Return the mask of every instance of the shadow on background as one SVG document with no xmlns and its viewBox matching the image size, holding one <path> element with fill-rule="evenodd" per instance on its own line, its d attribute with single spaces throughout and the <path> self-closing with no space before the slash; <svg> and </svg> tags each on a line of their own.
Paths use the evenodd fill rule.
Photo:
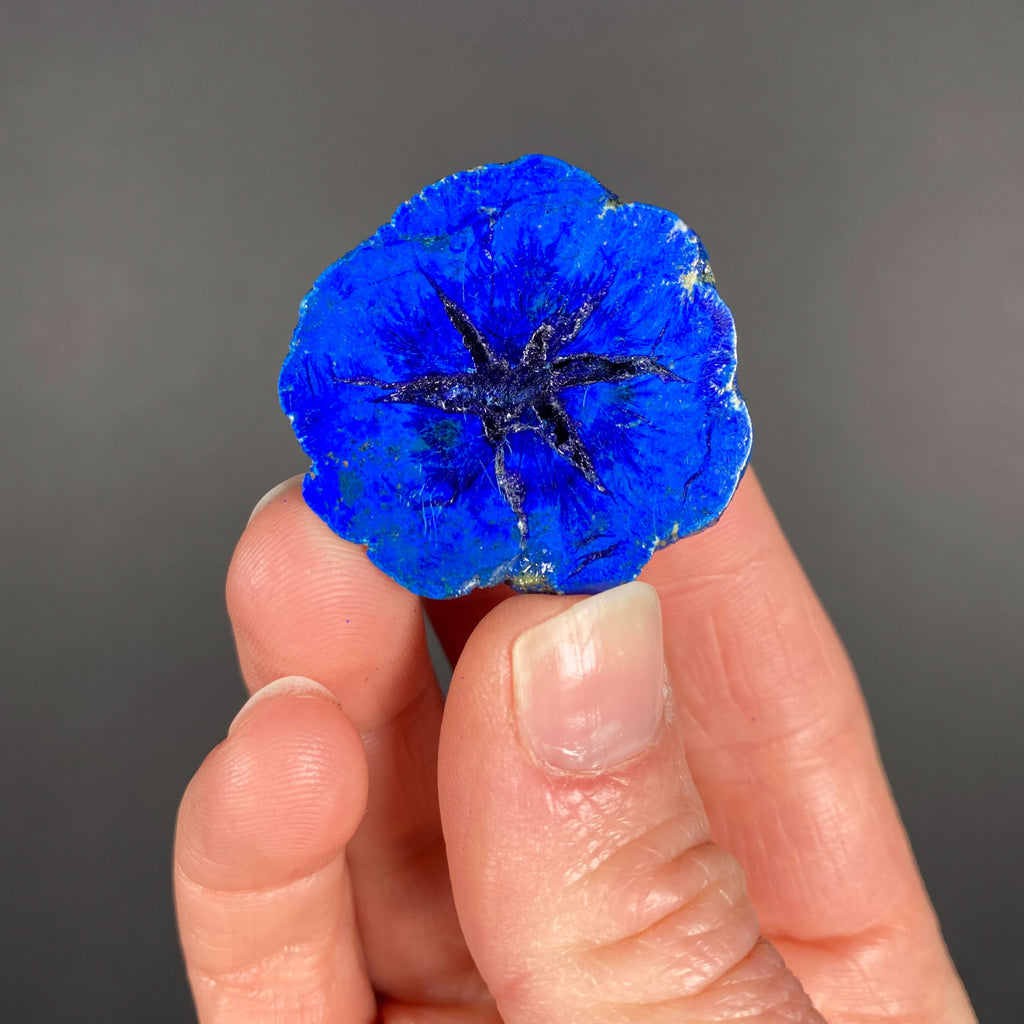
<svg viewBox="0 0 1024 1024">
<path fill-rule="evenodd" d="M 583 166 L 620 195 L 677 210 L 703 237 L 740 332 L 740 383 L 755 418 L 755 464 L 779 515 L 851 651 L 875 718 L 883 757 L 953 954 L 983 1020 L 1015 1020 L 1022 942 L 1020 724 L 1024 717 L 1024 631 L 1019 623 L 1024 566 L 1024 285 L 1024 17 L 1015 3 L 862 6 L 638 3 L 131 3 L 5 5 L 0 36 L 0 132 L 5 152 L 1 205 L 5 501 L 0 508 L 7 657 L 1 723 L 4 881 L 0 1013 L 5 1021 L 185 1021 L 191 1012 L 170 913 L 169 842 L 179 793 L 242 699 L 221 597 L 225 566 L 252 504 L 275 482 L 305 468 L 274 391 L 299 301 L 322 268 L 370 234 L 409 194 L 457 169 L 539 150 Z"/>
</svg>

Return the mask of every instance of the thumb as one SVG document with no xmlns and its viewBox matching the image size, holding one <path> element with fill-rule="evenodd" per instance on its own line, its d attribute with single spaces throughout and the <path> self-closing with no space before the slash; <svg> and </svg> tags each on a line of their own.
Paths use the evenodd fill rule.
<svg viewBox="0 0 1024 1024">
<path fill-rule="evenodd" d="M 644 583 L 631 583 L 590 598 L 518 597 L 499 606 L 477 627 L 456 667 L 442 730 L 440 757 L 441 807 L 456 906 L 469 947 L 506 1024 L 523 1024 L 737 1020 L 821 1022 L 799 984 L 760 932 L 735 858 L 709 841 L 707 819 L 687 766 L 671 687 L 666 681 L 657 593 Z"/>
</svg>

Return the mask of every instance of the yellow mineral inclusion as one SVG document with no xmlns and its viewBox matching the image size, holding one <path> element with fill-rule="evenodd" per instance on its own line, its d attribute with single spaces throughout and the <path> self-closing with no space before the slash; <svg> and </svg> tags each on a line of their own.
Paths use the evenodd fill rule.
<svg viewBox="0 0 1024 1024">
<path fill-rule="evenodd" d="M 524 571 L 509 578 L 510 585 L 516 590 L 524 592 L 555 592 L 548 578 L 542 574 L 534 571 Z"/>
<path fill-rule="evenodd" d="M 679 283 L 688 296 L 692 296 L 693 290 L 697 283 L 706 284 L 715 284 L 715 277 L 709 265 L 697 263 L 695 267 L 688 272 L 680 275 L 678 279 Z"/>
<path fill-rule="evenodd" d="M 673 526 L 671 531 L 667 537 L 659 539 L 655 543 L 655 549 L 659 549 L 667 546 L 677 541 L 679 537 L 680 524 L 677 521 Z"/>
<path fill-rule="evenodd" d="M 619 209 L 627 205 L 620 199 L 616 196 L 610 194 L 605 201 L 601 211 L 598 216 L 598 220 L 603 220 L 608 213 Z"/>
</svg>

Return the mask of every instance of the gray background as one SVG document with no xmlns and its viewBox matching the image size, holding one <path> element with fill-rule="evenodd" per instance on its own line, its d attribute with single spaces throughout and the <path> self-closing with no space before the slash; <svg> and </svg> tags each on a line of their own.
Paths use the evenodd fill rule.
<svg viewBox="0 0 1024 1024">
<path fill-rule="evenodd" d="M 621 195 L 674 209 L 702 234 L 741 335 L 740 383 L 756 421 L 755 463 L 788 533 L 847 642 L 870 702 L 892 783 L 958 966 L 984 1020 L 1020 1020 L 1022 787 L 1024 514 L 1024 5 L 964 4 L 410 3 L 7 2 L 0 5 L 0 281 L 4 682 L 0 723 L 2 897 L 0 1015 L 4 1021 L 184 1021 L 191 1015 L 171 918 L 168 853 L 176 800 L 202 756 L 220 737 L 242 697 L 223 608 L 222 583 L 230 552 L 254 501 L 305 463 L 276 404 L 275 379 L 301 297 L 322 268 L 374 230 L 406 196 L 448 172 L 537 150 L 583 165 Z"/>
</svg>

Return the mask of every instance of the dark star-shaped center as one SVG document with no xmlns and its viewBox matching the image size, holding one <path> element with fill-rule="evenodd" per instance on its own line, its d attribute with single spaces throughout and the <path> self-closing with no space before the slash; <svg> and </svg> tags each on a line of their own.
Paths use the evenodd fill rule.
<svg viewBox="0 0 1024 1024">
<path fill-rule="evenodd" d="M 568 388 L 604 383 L 617 383 L 652 374 L 668 382 L 682 379 L 651 356 L 614 357 L 589 353 L 560 354 L 576 337 L 607 294 L 610 282 L 588 297 L 573 312 L 560 311 L 534 329 L 517 363 L 496 356 L 486 337 L 433 279 L 426 275 L 452 325 L 460 335 L 473 363 L 473 369 L 451 373 L 428 373 L 398 384 L 369 377 L 344 378 L 343 383 L 372 386 L 386 390 L 375 402 L 413 404 L 450 413 L 470 414 L 479 418 L 486 439 L 494 449 L 495 480 L 504 499 L 516 515 L 521 537 L 526 538 L 525 487 L 521 477 L 506 466 L 506 441 L 511 433 L 531 430 L 600 492 L 607 493 L 578 430 L 559 397 Z"/>
</svg>

